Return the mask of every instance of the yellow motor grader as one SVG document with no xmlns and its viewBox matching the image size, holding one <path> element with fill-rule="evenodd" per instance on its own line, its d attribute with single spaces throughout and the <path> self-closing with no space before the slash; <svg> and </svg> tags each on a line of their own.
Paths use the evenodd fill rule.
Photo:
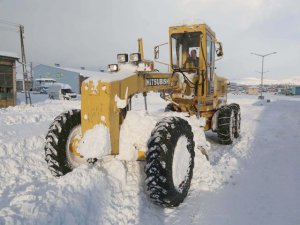
<svg viewBox="0 0 300 225">
<path fill-rule="evenodd" d="M 154 69 L 154 62 L 144 59 L 142 40 L 139 39 L 139 52 L 128 55 L 124 54 L 118 54 L 118 64 L 109 64 L 107 73 L 97 74 L 83 82 L 81 88 L 81 110 L 72 110 L 63 113 L 56 117 L 50 127 L 46 139 L 45 147 L 46 159 L 49 169 L 54 176 L 62 176 L 71 171 L 82 163 L 93 162 L 103 155 L 119 155 L 120 126 L 126 118 L 127 111 L 131 109 L 131 98 L 138 93 L 143 93 L 145 100 L 145 106 L 147 110 L 147 91 L 158 91 L 169 104 L 164 111 L 183 112 L 198 118 L 205 118 L 204 130 L 211 130 L 215 131 L 221 144 L 230 144 L 240 135 L 240 107 L 236 104 L 227 105 L 227 80 L 215 74 L 215 62 L 223 56 L 222 44 L 218 42 L 213 31 L 205 24 L 190 25 L 174 26 L 169 28 L 169 37 L 170 57 L 169 72 L 164 73 Z M 147 149 L 139 152 L 137 160 L 146 160 L 145 170 L 147 190 L 151 199 L 157 204 L 166 207 L 178 206 L 185 198 L 189 190 L 194 168 L 195 143 L 193 138 L 198 134 L 192 132 L 191 125 L 183 117 L 171 116 L 164 118 L 156 124 L 152 131 L 147 144 Z M 79 147 L 88 143 L 83 139 L 96 127 L 101 127 L 103 135 L 95 138 L 99 140 L 105 139 L 106 145 L 99 144 L 99 153 L 96 158 L 86 158 L 79 152 Z M 159 46 L 155 46 L 154 51 L 156 61 L 159 57 Z"/>
</svg>

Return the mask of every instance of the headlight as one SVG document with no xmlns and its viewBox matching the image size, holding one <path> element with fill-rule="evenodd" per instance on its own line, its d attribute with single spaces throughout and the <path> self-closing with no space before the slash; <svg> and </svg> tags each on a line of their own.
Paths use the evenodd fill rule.
<svg viewBox="0 0 300 225">
<path fill-rule="evenodd" d="M 130 61 L 133 62 L 140 62 L 141 60 L 141 54 L 139 53 L 134 53 L 130 54 Z"/>
<path fill-rule="evenodd" d="M 111 72 L 117 72 L 118 70 L 118 64 L 109 64 L 108 67 L 108 71 Z"/>
<path fill-rule="evenodd" d="M 128 54 L 118 54 L 117 57 L 118 63 L 124 63 L 128 62 Z"/>
</svg>

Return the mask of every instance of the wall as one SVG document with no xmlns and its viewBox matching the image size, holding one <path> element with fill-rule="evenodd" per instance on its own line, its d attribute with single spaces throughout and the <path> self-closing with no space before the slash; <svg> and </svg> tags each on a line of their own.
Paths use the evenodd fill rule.
<svg viewBox="0 0 300 225">
<path fill-rule="evenodd" d="M 292 94 L 295 95 L 300 95 L 300 86 L 295 86 L 297 87 L 293 87 L 292 90 Z"/>
<path fill-rule="evenodd" d="M 64 83 L 69 84 L 72 88 L 73 91 L 79 94 L 80 90 L 79 85 L 80 87 L 79 73 L 75 72 L 68 71 L 64 69 L 62 69 L 58 67 L 44 65 L 40 64 L 40 65 L 34 67 L 33 70 L 33 77 L 34 79 L 41 78 L 50 78 L 54 79 L 59 83 Z"/>
<path fill-rule="evenodd" d="M 0 104 L 0 108 L 5 107 L 11 106 L 15 106 L 16 104 L 16 68 L 15 59 L 10 57 L 0 56 Z"/>
<path fill-rule="evenodd" d="M 258 93 L 258 88 L 254 88 L 250 87 L 247 89 L 247 94 L 252 95 L 257 95 Z"/>
</svg>

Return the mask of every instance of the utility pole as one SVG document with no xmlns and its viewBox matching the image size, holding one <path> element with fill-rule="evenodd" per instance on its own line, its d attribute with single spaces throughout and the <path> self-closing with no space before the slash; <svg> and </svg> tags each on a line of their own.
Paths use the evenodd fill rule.
<svg viewBox="0 0 300 225">
<path fill-rule="evenodd" d="M 32 82 L 33 78 L 33 64 L 34 63 L 30 62 L 30 79 Z"/>
<path fill-rule="evenodd" d="M 22 58 L 21 60 L 23 72 L 23 88 L 25 96 L 26 104 L 30 103 L 29 104 L 31 105 L 32 104 L 31 99 L 30 92 L 27 88 L 29 82 L 28 81 L 27 65 L 26 60 L 25 54 L 24 41 L 24 27 L 23 25 L 19 25 L 20 38 L 21 46 L 21 52 Z"/>
<path fill-rule="evenodd" d="M 278 53 L 276 52 L 274 52 L 263 55 L 256 53 L 251 52 L 251 54 L 256 55 L 260 57 L 262 57 L 262 62 L 261 77 L 261 89 L 259 99 L 264 99 L 263 94 L 262 96 L 263 88 L 263 83 L 264 67 L 264 58 L 267 56 Z"/>
<path fill-rule="evenodd" d="M 30 83 L 31 87 L 30 85 L 32 91 L 33 87 L 33 62 L 30 62 Z"/>
</svg>

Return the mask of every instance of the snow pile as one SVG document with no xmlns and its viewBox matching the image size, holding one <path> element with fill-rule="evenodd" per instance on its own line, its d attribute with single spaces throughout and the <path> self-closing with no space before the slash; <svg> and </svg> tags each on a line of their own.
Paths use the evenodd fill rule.
<svg viewBox="0 0 300 225">
<path fill-rule="evenodd" d="M 131 158 L 136 152 L 134 145 L 145 145 L 166 104 L 157 93 L 148 93 L 149 115 L 144 110 L 143 95 L 132 98 L 133 110 L 128 113 L 121 130 L 120 157 L 107 157 L 93 165 L 82 165 L 61 178 L 56 178 L 51 175 L 44 158 L 44 138 L 53 119 L 63 111 L 80 107 L 80 102 L 56 101 L 46 101 L 36 104 L 32 107 L 22 105 L 0 110 L 0 224 L 94 224 L 250 224 L 298 224 L 300 199 L 298 194 L 300 186 L 298 169 L 299 159 L 299 133 L 300 121 L 298 115 L 300 111 L 300 97 L 270 96 L 271 104 L 257 104 L 258 100 L 252 96 L 229 96 L 229 101 L 236 102 L 241 105 L 242 120 L 241 137 L 235 141 L 233 145 L 223 146 L 218 144 L 216 134 L 210 132 L 206 133 L 206 140 L 200 126 L 203 121 L 192 118 L 187 118 L 185 114 L 165 114 L 166 116 L 179 115 L 190 123 L 194 132 L 195 150 L 195 164 L 191 186 L 188 196 L 178 208 L 170 209 L 163 209 L 152 204 L 145 193 L 144 162 L 121 160 L 121 156 Z M 207 148 L 210 161 L 201 153 L 200 141 Z M 42 96 L 33 94 L 33 99 Z"/>
<path fill-rule="evenodd" d="M 137 154 L 139 150 L 146 151 L 148 139 L 150 138 L 152 129 L 154 128 L 159 119 L 159 118 L 152 114 L 147 114 L 142 110 L 140 111 L 129 111 L 126 116 L 126 118 L 121 127 L 120 134 L 120 141 L 119 154 L 118 158 L 124 160 L 137 160 Z"/>
<path fill-rule="evenodd" d="M 78 148 L 78 152 L 83 156 L 86 158 L 101 158 L 104 156 L 111 154 L 111 149 L 110 136 L 109 129 L 104 125 L 101 124 L 94 126 L 94 128 L 87 131 L 81 140 Z"/>
<path fill-rule="evenodd" d="M 191 126 L 194 133 L 194 138 L 199 148 L 203 147 L 209 149 L 209 145 L 206 141 L 202 126 L 205 124 L 205 120 L 202 118 L 198 120 L 195 116 L 191 117 L 187 117 L 187 115 L 182 113 L 172 112 L 165 113 L 155 112 L 147 112 L 143 110 L 136 111 L 129 111 L 126 116 L 126 118 L 121 127 L 120 134 L 120 150 L 118 158 L 124 160 L 136 160 L 137 158 L 138 151 L 147 151 L 147 143 L 151 135 L 152 130 L 154 129 L 157 123 L 165 117 L 173 117 L 175 116 L 180 117 L 188 121 Z"/>
</svg>

